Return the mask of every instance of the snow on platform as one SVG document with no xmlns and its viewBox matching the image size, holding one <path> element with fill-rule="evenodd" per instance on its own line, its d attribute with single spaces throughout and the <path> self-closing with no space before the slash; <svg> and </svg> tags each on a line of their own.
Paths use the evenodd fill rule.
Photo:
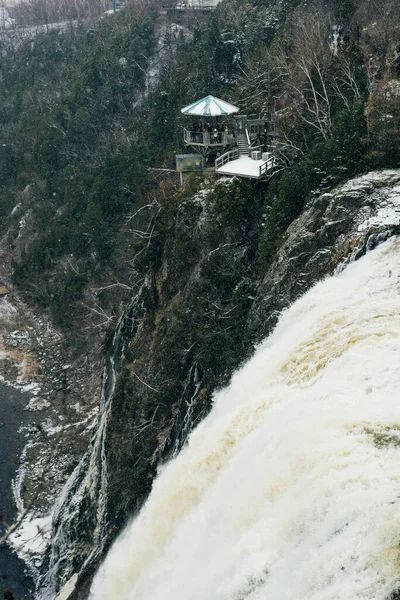
<svg viewBox="0 0 400 600">
<path fill-rule="evenodd" d="M 250 178 L 259 178 L 265 174 L 265 168 L 260 168 L 265 166 L 268 161 L 262 160 L 255 160 L 242 154 L 239 158 L 226 163 L 220 167 L 216 168 L 216 173 L 223 175 L 235 175 Z"/>
</svg>

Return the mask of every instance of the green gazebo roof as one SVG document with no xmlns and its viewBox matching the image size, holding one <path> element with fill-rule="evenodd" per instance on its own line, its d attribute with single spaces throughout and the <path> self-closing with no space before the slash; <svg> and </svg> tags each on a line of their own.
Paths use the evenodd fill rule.
<svg viewBox="0 0 400 600">
<path fill-rule="evenodd" d="M 200 116 L 225 116 L 239 112 L 239 108 L 225 101 L 213 96 L 209 95 L 181 109 L 181 114 Z"/>
</svg>

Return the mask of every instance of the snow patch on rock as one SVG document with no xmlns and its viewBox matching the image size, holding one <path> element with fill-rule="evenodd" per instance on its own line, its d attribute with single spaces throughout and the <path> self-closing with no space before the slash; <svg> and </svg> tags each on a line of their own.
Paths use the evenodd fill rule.
<svg viewBox="0 0 400 600">
<path fill-rule="evenodd" d="M 9 537 L 9 542 L 15 549 L 19 557 L 25 561 L 30 566 L 34 569 L 40 566 L 42 562 L 42 556 L 48 547 L 50 542 L 51 524 L 51 515 L 39 516 L 36 513 L 32 512 L 27 514 L 20 525 Z"/>
</svg>

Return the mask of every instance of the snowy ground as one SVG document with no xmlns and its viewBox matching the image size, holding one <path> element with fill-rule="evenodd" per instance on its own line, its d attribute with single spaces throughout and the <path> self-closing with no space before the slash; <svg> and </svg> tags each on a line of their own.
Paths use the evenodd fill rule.
<svg viewBox="0 0 400 600">
<path fill-rule="evenodd" d="M 50 541 L 51 523 L 51 516 L 48 515 L 44 517 L 36 516 L 34 512 L 28 512 L 20 526 L 9 538 L 10 542 L 17 552 L 20 557 L 24 559 L 26 563 L 33 562 L 37 566 L 41 566 L 41 557 L 46 550 Z"/>
</svg>

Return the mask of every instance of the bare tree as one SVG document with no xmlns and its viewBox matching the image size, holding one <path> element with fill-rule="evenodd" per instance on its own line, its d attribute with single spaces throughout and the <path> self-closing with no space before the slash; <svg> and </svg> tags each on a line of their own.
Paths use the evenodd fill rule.
<svg viewBox="0 0 400 600">
<path fill-rule="evenodd" d="M 345 54 L 340 54 L 337 60 L 338 64 L 338 73 L 332 82 L 333 88 L 335 93 L 341 100 L 346 107 L 350 106 L 354 100 L 361 100 L 362 94 L 357 79 L 356 68 Z"/>
<path fill-rule="evenodd" d="M 328 44 L 329 22 L 325 15 L 321 12 L 297 10 L 297 22 L 293 27 L 285 47 L 282 47 L 279 58 L 280 69 L 285 81 L 284 88 L 287 93 L 291 107 L 303 123 L 313 131 L 315 136 L 321 137 L 326 140 L 332 135 L 332 100 L 330 86 L 330 75 L 329 71 L 333 60 L 333 56 Z"/>
<path fill-rule="evenodd" d="M 260 46 L 259 51 L 246 60 L 244 67 L 241 67 L 242 74 L 238 81 L 237 87 L 238 91 L 238 98 L 234 100 L 247 111 L 262 114 L 267 114 L 270 112 L 284 79 L 284 75 L 278 64 L 274 55 L 266 46 Z"/>
</svg>

